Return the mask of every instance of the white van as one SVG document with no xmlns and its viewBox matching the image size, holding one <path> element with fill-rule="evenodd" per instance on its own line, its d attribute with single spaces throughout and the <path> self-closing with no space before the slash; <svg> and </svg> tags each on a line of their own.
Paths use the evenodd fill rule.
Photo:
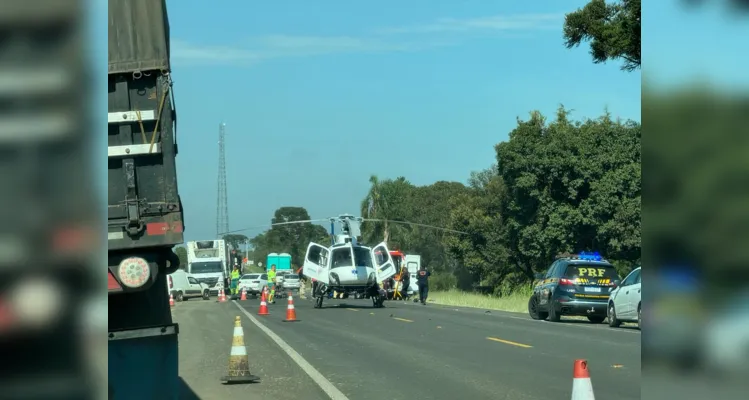
<svg viewBox="0 0 749 400">
<path fill-rule="evenodd" d="M 200 297 L 207 301 L 210 297 L 210 287 L 204 283 L 196 281 L 198 280 L 183 270 L 177 270 L 174 273 L 167 275 L 167 291 L 173 296 L 175 301 L 179 302 L 191 298 Z"/>
</svg>

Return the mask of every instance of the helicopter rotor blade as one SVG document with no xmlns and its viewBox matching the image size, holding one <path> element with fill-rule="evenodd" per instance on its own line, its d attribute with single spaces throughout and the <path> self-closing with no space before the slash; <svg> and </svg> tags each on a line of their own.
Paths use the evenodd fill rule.
<svg viewBox="0 0 749 400">
<path fill-rule="evenodd" d="M 254 226 L 241 229 L 228 231 L 229 232 L 220 233 L 219 236 L 240 232 L 257 229 L 266 228 L 277 226 L 286 225 L 308 223 L 323 222 L 327 222 L 329 219 L 316 219 L 314 220 L 304 220 L 283 222 L 267 224 Z"/>
<path fill-rule="evenodd" d="M 448 232 L 468 235 L 468 233 L 451 229 L 434 226 L 430 225 L 411 222 L 405 221 L 397 221 L 382 219 L 363 219 L 363 221 L 376 222 L 386 222 L 390 223 L 407 225 L 428 228 Z"/>
</svg>

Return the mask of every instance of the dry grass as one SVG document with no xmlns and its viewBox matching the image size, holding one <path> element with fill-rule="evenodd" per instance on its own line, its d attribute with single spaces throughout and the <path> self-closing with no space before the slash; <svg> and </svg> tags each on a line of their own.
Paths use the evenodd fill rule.
<svg viewBox="0 0 749 400">
<path fill-rule="evenodd" d="M 521 291 L 502 297 L 493 296 L 467 292 L 455 289 L 447 291 L 429 291 L 429 302 L 442 305 L 477 308 L 491 310 L 497 310 L 513 312 L 526 313 L 530 293 L 525 293 L 525 291 Z"/>
</svg>

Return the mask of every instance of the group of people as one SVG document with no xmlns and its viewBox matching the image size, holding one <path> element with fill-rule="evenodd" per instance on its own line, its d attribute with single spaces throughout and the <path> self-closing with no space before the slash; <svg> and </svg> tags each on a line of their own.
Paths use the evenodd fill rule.
<svg viewBox="0 0 749 400">
<path fill-rule="evenodd" d="M 391 284 L 394 289 L 393 299 L 397 299 L 400 298 L 407 301 L 410 297 L 408 292 L 411 281 L 411 277 L 409 272 L 406 267 L 402 267 L 400 272 L 393 277 L 389 282 L 383 282 L 386 290 Z M 416 275 L 419 296 L 418 301 L 424 304 L 426 304 L 429 286 L 428 281 L 431 274 L 426 268 L 425 266 L 421 266 Z"/>
<path fill-rule="evenodd" d="M 272 304 L 276 303 L 275 302 L 276 274 L 276 266 L 274 263 L 267 272 L 267 283 L 269 295 L 267 301 Z M 241 277 L 240 266 L 235 264 L 230 276 L 230 287 L 231 295 L 235 296 L 239 294 L 239 281 Z"/>
</svg>

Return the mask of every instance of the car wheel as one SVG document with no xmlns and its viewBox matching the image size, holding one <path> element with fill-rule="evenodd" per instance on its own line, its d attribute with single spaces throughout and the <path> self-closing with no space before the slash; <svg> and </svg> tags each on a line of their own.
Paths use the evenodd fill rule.
<svg viewBox="0 0 749 400">
<path fill-rule="evenodd" d="M 209 300 L 210 298 L 210 294 L 209 290 L 205 290 L 203 293 L 202 299 L 203 298 L 205 300 Z"/>
<path fill-rule="evenodd" d="M 548 321 L 553 322 L 559 322 L 561 319 L 561 317 L 557 311 L 553 303 L 550 298 L 549 305 Z"/>
<path fill-rule="evenodd" d="M 642 305 L 638 304 L 638 314 L 637 327 L 640 331 L 641 329 L 641 306 Z"/>
<path fill-rule="evenodd" d="M 180 291 L 176 292 L 175 301 L 180 302 L 185 301 L 183 293 Z"/>
<path fill-rule="evenodd" d="M 539 320 L 540 318 L 538 310 L 538 301 L 536 297 L 537 296 L 531 296 L 528 303 L 528 312 L 530 317 L 534 320 Z"/>
<path fill-rule="evenodd" d="M 614 306 L 613 302 L 609 305 L 608 310 L 608 322 L 610 327 L 614 328 L 618 327 L 622 324 L 621 323 L 616 316 L 615 306 Z"/>
<path fill-rule="evenodd" d="M 607 317 L 603 316 L 598 315 L 596 316 L 588 316 L 587 318 L 591 323 L 595 323 L 598 324 L 603 322 L 606 318 Z"/>
</svg>

